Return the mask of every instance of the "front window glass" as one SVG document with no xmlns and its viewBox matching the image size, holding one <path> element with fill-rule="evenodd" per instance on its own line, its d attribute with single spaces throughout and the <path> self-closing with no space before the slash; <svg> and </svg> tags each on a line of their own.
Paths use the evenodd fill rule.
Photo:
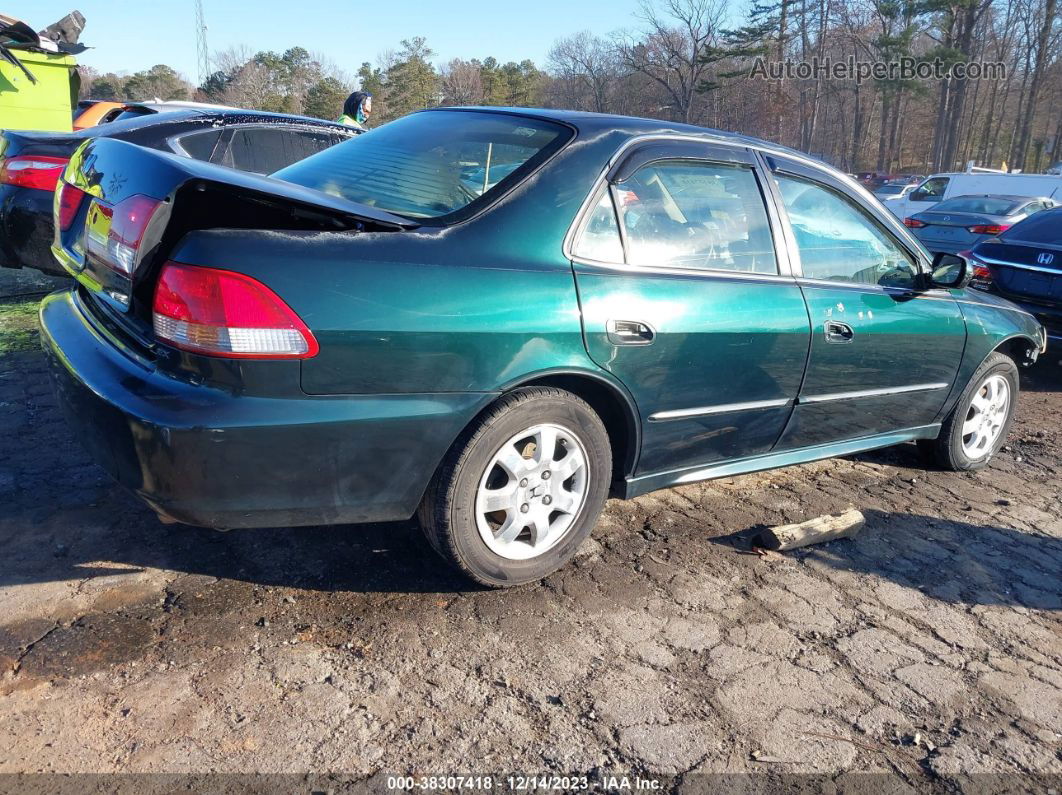
<svg viewBox="0 0 1062 795">
<path fill-rule="evenodd" d="M 776 180 L 795 235 L 803 273 L 806 278 L 877 285 L 909 287 L 913 286 L 918 270 L 912 259 L 894 239 L 870 217 L 850 201 L 822 186 L 794 178 L 777 176 Z"/>
<path fill-rule="evenodd" d="M 910 200 L 917 201 L 938 201 L 942 199 L 949 181 L 948 177 L 937 177 L 926 180 L 912 195 Z"/>
<path fill-rule="evenodd" d="M 570 129 L 560 124 L 506 114 L 468 111 L 432 111 L 409 114 L 275 173 L 275 177 L 390 212 L 416 218 L 437 218 L 454 214 L 484 196 L 513 185 L 572 137 Z"/>
<path fill-rule="evenodd" d="M 629 264 L 766 273 L 778 273 L 767 214 L 755 175 L 749 168 L 694 161 L 665 161 L 646 165 L 625 181 L 616 185 L 616 196 L 627 239 Z"/>
</svg>

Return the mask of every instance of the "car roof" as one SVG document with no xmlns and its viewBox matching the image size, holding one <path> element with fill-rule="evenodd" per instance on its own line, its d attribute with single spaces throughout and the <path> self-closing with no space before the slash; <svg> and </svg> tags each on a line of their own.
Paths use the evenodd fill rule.
<svg viewBox="0 0 1062 795">
<path fill-rule="evenodd" d="M 648 118 L 558 109 L 484 106 L 458 106 L 427 109 L 421 112 L 465 110 L 472 111 L 506 113 L 561 122 L 586 132 L 602 132 L 620 127 L 640 135 L 686 135 L 704 138 L 708 140 L 721 140 L 753 146 L 804 159 L 824 162 L 805 153 L 766 140 L 728 131 L 677 122 L 670 122 Z M 823 163 L 835 171 L 836 167 Z"/>
<path fill-rule="evenodd" d="M 144 107 L 161 111 L 177 108 L 210 109 L 224 109 L 235 110 L 239 109 L 232 106 L 210 103 L 204 103 L 180 100 L 167 100 L 165 101 L 158 100 L 154 101 L 134 102 L 125 103 L 129 106 L 135 106 Z"/>
<path fill-rule="evenodd" d="M 1047 178 L 1058 178 L 1059 175 L 1055 175 L 1039 173 L 1005 173 L 983 172 L 937 172 L 929 175 L 927 178 L 947 177 L 952 178 L 958 177 L 979 178 L 1020 178 L 1024 177 Z"/>
<path fill-rule="evenodd" d="M 1004 200 L 1008 200 L 1014 202 L 1036 201 L 1049 198 L 1050 197 L 1038 197 L 1018 195 L 992 194 L 983 193 L 985 194 L 964 194 L 947 199 L 946 202 L 969 198 L 991 198 Z"/>
<path fill-rule="evenodd" d="M 176 107 L 172 105 L 157 105 L 161 112 L 146 114 L 135 118 L 112 122 L 114 124 L 128 125 L 125 129 L 162 123 L 196 120 L 213 123 L 219 126 L 256 123 L 269 124 L 294 123 L 321 126 L 341 130 L 351 131 L 350 127 L 334 122 L 313 117 L 224 107 Z M 153 103 L 125 103 L 129 107 L 151 107 Z"/>
</svg>

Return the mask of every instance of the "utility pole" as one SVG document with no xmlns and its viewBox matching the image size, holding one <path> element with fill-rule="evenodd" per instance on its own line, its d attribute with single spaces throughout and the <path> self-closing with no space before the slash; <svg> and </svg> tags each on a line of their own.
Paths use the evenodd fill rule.
<svg viewBox="0 0 1062 795">
<path fill-rule="evenodd" d="M 194 0 L 195 4 L 195 17 L 197 45 L 198 67 L 198 75 L 199 85 L 203 85 L 209 76 L 209 59 L 206 38 L 206 33 L 207 27 L 204 19 L 203 0 Z"/>
</svg>

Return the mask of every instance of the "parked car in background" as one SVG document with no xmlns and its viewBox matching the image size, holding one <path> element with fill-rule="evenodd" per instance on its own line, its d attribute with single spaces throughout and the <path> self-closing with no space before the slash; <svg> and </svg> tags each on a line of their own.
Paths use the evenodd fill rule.
<svg viewBox="0 0 1062 795">
<path fill-rule="evenodd" d="M 884 186 L 914 184 L 916 184 L 924 178 L 919 175 L 890 174 L 875 172 L 865 172 L 858 176 L 857 180 L 870 191 L 875 193 Z"/>
<path fill-rule="evenodd" d="M 1055 207 L 1058 203 L 1047 197 L 993 196 L 962 196 L 946 200 L 933 205 L 933 209 L 924 211 L 904 219 L 904 225 L 910 228 L 931 253 L 943 252 L 954 253 L 969 249 L 978 242 L 998 235 L 1030 216 L 1043 210 Z"/>
<path fill-rule="evenodd" d="M 884 202 L 894 201 L 905 197 L 917 186 L 909 183 L 887 183 L 873 191 L 875 197 Z M 886 204 L 887 208 L 890 205 Z"/>
<path fill-rule="evenodd" d="M 97 137 L 107 137 L 247 171 L 269 173 L 351 137 L 357 132 L 348 126 L 302 117 L 237 110 L 175 109 L 165 113 L 149 113 L 72 133 L 0 132 L 0 265 L 7 267 L 32 267 L 66 276 L 49 251 L 53 235 L 52 208 L 55 185 L 73 152 L 85 141 Z"/>
<path fill-rule="evenodd" d="M 186 101 L 159 101 L 155 102 L 114 103 L 118 106 L 113 107 L 99 119 L 98 124 L 105 124 L 117 121 L 122 121 L 138 117 L 189 109 L 222 111 L 227 110 L 237 110 L 228 106 Z"/>
<path fill-rule="evenodd" d="M 609 493 L 628 498 L 661 488 L 916 440 L 943 466 L 963 470 L 984 466 L 1004 442 L 1018 395 L 1018 364 L 1033 362 L 1045 346 L 1041 327 L 1030 314 L 990 295 L 967 291 L 967 261 L 948 254 L 931 261 L 909 230 L 832 167 L 764 142 L 691 126 L 586 113 L 465 108 L 415 112 L 263 178 L 102 138 L 85 142 L 67 167 L 57 197 L 54 254 L 78 283 L 45 299 L 41 308 L 42 340 L 66 415 L 97 460 L 165 519 L 220 528 L 404 520 L 416 514 L 433 549 L 476 581 L 497 587 L 537 580 L 568 561 L 591 530 Z"/>
<path fill-rule="evenodd" d="M 980 242 L 969 252 L 964 252 L 974 266 L 973 287 L 1006 297 L 1034 315 L 1044 325 L 1049 339 L 1056 345 L 1062 345 L 1062 208 L 1054 208 L 1037 214 L 1015 225 L 994 238 Z"/>
<path fill-rule="evenodd" d="M 901 219 L 932 208 L 941 201 L 964 195 L 999 195 L 1031 197 L 1048 197 L 1062 204 L 1062 177 L 1043 174 L 1012 174 L 971 172 L 945 173 L 932 175 L 920 183 L 916 189 L 900 200 L 888 203 L 889 209 Z"/>
<path fill-rule="evenodd" d="M 116 109 L 123 108 L 125 103 L 108 101 L 90 100 L 80 100 L 76 108 L 72 127 L 76 131 L 95 126 L 101 122 L 103 118 Z"/>
<path fill-rule="evenodd" d="M 863 172 L 858 175 L 857 180 L 865 187 L 872 192 L 886 183 L 889 175 L 877 172 Z"/>
</svg>

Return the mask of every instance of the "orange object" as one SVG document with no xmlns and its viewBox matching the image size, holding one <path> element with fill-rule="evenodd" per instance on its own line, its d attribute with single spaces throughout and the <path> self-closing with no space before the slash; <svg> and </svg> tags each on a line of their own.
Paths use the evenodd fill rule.
<svg viewBox="0 0 1062 795">
<path fill-rule="evenodd" d="M 76 117 L 73 124 L 73 130 L 79 130 L 98 125 L 104 115 L 113 109 L 123 107 L 124 103 L 108 101 L 100 101 L 91 105 Z"/>
</svg>

